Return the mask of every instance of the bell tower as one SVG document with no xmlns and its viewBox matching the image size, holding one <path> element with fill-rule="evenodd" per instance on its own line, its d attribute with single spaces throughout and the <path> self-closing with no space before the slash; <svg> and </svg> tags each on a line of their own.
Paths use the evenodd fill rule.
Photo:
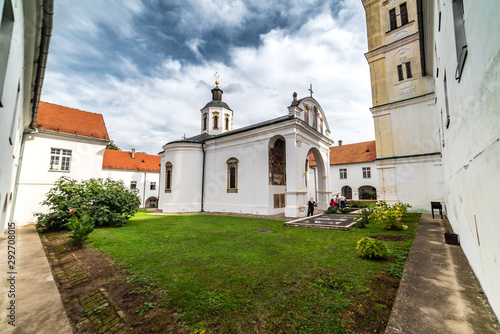
<svg viewBox="0 0 500 334">
<path fill-rule="evenodd" d="M 212 101 L 208 102 L 201 110 L 201 133 L 206 133 L 210 135 L 215 135 L 230 131 L 233 129 L 233 112 L 227 104 L 221 100 L 223 92 L 219 87 L 219 75 L 217 72 L 214 74 L 216 87 L 211 90 L 212 96 Z"/>
</svg>

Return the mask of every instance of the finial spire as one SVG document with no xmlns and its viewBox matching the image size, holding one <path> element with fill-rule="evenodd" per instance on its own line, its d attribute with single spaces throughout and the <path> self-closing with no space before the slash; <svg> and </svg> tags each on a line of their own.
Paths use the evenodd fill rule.
<svg viewBox="0 0 500 334">
<path fill-rule="evenodd" d="M 219 83 L 219 79 L 220 77 L 218 72 L 215 72 L 214 76 L 216 79 L 215 83 L 216 85 L 217 87 Z"/>
</svg>

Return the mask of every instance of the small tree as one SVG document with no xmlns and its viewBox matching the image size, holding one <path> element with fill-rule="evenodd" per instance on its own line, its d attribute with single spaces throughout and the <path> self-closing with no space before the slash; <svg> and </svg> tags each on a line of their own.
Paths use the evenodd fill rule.
<svg viewBox="0 0 500 334">
<path fill-rule="evenodd" d="M 114 143 L 112 140 L 106 147 L 106 149 L 113 150 L 121 151 L 119 147 L 115 144 Z"/>
<path fill-rule="evenodd" d="M 84 208 L 88 210 L 89 218 L 94 222 L 96 226 L 124 226 L 130 217 L 136 213 L 140 203 L 140 201 L 137 195 L 137 190 L 133 191 L 126 188 L 123 181 L 116 181 L 109 179 L 104 180 L 100 178 L 80 181 L 77 181 L 67 177 L 61 177 L 55 184 L 55 185 L 47 194 L 47 198 L 40 203 L 49 207 L 50 211 L 48 214 L 37 213 L 37 227 L 42 227 L 47 230 L 54 230 L 63 229 L 72 216 L 71 210 L 75 208 Z"/>
</svg>

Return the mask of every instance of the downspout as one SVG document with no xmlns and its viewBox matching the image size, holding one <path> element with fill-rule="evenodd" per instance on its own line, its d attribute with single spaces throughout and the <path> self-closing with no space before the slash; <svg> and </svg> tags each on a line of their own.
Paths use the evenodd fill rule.
<svg viewBox="0 0 500 334">
<path fill-rule="evenodd" d="M 417 0 L 417 17 L 419 36 L 420 57 L 421 63 L 421 70 L 422 76 L 426 76 L 426 72 L 425 51 L 424 41 L 423 14 L 423 6 L 422 1 L 424 0 Z"/>
<path fill-rule="evenodd" d="M 53 26 L 54 5 L 53 0 L 45 0 L 43 3 L 43 19 L 41 31 L 41 40 L 40 42 L 37 71 L 34 87 L 34 94 L 31 101 L 33 102 L 31 122 L 29 128 L 34 130 L 35 128 L 36 121 L 41 93 L 47 61 L 49 47 Z"/>
<path fill-rule="evenodd" d="M 203 161 L 202 164 L 202 176 L 201 195 L 201 212 L 204 212 L 204 193 L 205 175 L 205 160 L 206 156 L 205 147 L 205 142 L 202 142 Z"/>
<path fill-rule="evenodd" d="M 143 207 L 146 208 L 146 201 L 145 203 L 146 191 L 147 175 L 147 171 L 145 171 L 144 174 L 144 184 L 143 201 Z"/>
</svg>

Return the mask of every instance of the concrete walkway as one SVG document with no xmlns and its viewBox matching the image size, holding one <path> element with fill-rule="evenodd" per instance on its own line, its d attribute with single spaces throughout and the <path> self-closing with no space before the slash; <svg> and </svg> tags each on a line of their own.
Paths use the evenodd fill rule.
<svg viewBox="0 0 500 334">
<path fill-rule="evenodd" d="M 15 227 L 15 234 L 6 234 L 0 241 L 0 333 L 4 333 L 71 334 L 72 330 L 50 268 L 37 232 L 34 225 Z M 10 315 L 15 316 L 15 327 L 8 323 L 11 319 Z M 8 255 L 13 255 L 15 259 L 15 264 L 9 261 Z M 14 236 L 9 240 L 15 240 L 15 244 L 10 243 L 10 249 L 8 235 Z M 15 253 L 9 252 L 15 249 Z"/>
<path fill-rule="evenodd" d="M 424 213 L 411 249 L 385 334 L 444 333 L 448 334 L 491 333 L 500 333 L 500 326 L 460 246 L 448 245 L 444 243 L 444 234 L 450 223 L 445 219 L 432 219 L 431 213 Z"/>
</svg>

